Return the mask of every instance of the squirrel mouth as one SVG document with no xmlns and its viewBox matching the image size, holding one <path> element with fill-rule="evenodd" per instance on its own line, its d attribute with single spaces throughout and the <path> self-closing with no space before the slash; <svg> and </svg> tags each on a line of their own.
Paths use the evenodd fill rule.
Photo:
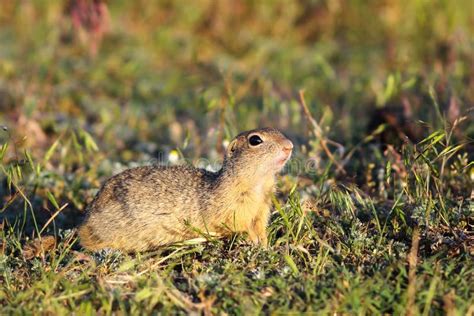
<svg viewBox="0 0 474 316">
<path fill-rule="evenodd" d="M 283 167 L 290 158 L 291 156 L 291 152 L 287 154 L 281 158 L 279 157 L 276 162 L 278 167 Z"/>
</svg>

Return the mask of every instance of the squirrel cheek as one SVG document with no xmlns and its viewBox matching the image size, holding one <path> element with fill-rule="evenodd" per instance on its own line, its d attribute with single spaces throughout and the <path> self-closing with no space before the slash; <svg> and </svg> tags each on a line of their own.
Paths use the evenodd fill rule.
<svg viewBox="0 0 474 316">
<path fill-rule="evenodd" d="M 279 155 L 276 160 L 275 163 L 277 169 L 280 170 L 282 169 L 290 158 L 291 157 L 291 153 L 289 154 L 287 154 Z"/>
</svg>

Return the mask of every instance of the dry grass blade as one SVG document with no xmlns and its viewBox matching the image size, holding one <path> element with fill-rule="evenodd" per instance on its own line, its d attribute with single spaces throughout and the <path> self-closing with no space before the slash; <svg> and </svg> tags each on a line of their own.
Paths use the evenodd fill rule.
<svg viewBox="0 0 474 316">
<path fill-rule="evenodd" d="M 52 221 L 56 218 L 58 214 L 68 206 L 68 203 L 66 203 L 54 213 L 44 225 L 40 231 L 39 235 L 43 234 L 42 233 Z"/>
<path fill-rule="evenodd" d="M 166 292 L 166 293 L 170 300 L 171 300 L 177 305 L 184 309 L 189 315 L 198 315 L 202 309 L 202 307 L 198 304 L 193 303 L 192 301 L 178 290 L 176 289 L 170 289 L 170 290 Z"/>
<path fill-rule="evenodd" d="M 443 296 L 444 309 L 445 315 L 449 316 L 453 316 L 456 315 L 455 310 L 455 304 L 454 300 L 455 296 L 455 292 L 454 289 L 450 289 L 452 290 Z"/>
<path fill-rule="evenodd" d="M 342 164 L 336 160 L 334 156 L 328 147 L 328 143 L 338 147 L 339 148 L 343 149 L 342 145 L 329 139 L 323 136 L 323 132 L 320 126 L 317 121 L 313 117 L 305 101 L 304 94 L 304 90 L 299 90 L 299 102 L 303 109 L 305 116 L 312 126 L 313 128 L 313 132 L 320 142 L 321 145 L 327 155 L 331 161 L 331 162 L 335 164 L 337 168 L 337 171 L 346 174 L 346 172 Z"/>
<path fill-rule="evenodd" d="M 409 272 L 408 279 L 409 277 L 408 283 L 407 298 L 408 296 L 407 311 L 406 315 L 410 316 L 418 313 L 415 309 L 416 285 L 416 270 L 418 259 L 418 252 L 420 236 L 419 235 L 419 229 L 416 227 L 413 232 L 411 249 L 408 256 Z"/>
</svg>

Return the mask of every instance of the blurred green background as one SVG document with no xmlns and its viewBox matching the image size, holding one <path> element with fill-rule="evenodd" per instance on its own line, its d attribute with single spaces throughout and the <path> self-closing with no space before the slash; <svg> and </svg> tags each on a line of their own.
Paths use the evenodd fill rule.
<svg viewBox="0 0 474 316">
<path fill-rule="evenodd" d="M 314 117 L 321 120 L 330 137 L 348 146 L 363 139 L 376 109 L 390 106 L 404 108 L 404 119 L 414 122 L 423 120 L 427 129 L 439 128 L 435 106 L 430 98 L 430 87 L 434 91 L 442 113 L 453 119 L 467 114 L 474 101 L 473 33 L 474 18 L 472 1 L 339 1 L 114 1 L 106 2 L 110 17 L 96 17 L 96 21 L 85 20 L 78 27 L 71 18 L 75 1 L 2 1 L 0 15 L 0 120 L 19 136 L 27 136 L 28 147 L 44 147 L 70 126 L 84 129 L 91 134 L 107 157 L 117 156 L 128 160 L 145 148 L 140 143 L 152 143 L 158 146 L 182 147 L 187 135 L 191 135 L 187 155 L 205 155 L 214 145 L 218 134 L 227 139 L 242 130 L 267 125 L 276 126 L 303 143 L 308 136 L 308 129 L 297 100 L 297 91 L 303 88 Z M 472 136 L 473 125 L 465 125 L 464 132 Z"/>
</svg>

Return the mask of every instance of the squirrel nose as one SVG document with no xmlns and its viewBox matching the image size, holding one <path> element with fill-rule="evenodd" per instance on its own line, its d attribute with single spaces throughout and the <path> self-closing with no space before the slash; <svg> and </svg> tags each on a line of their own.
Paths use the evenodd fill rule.
<svg viewBox="0 0 474 316">
<path fill-rule="evenodd" d="M 293 145 L 291 141 L 288 141 L 288 142 L 284 144 L 283 150 L 286 154 L 290 154 L 293 148 Z"/>
</svg>

